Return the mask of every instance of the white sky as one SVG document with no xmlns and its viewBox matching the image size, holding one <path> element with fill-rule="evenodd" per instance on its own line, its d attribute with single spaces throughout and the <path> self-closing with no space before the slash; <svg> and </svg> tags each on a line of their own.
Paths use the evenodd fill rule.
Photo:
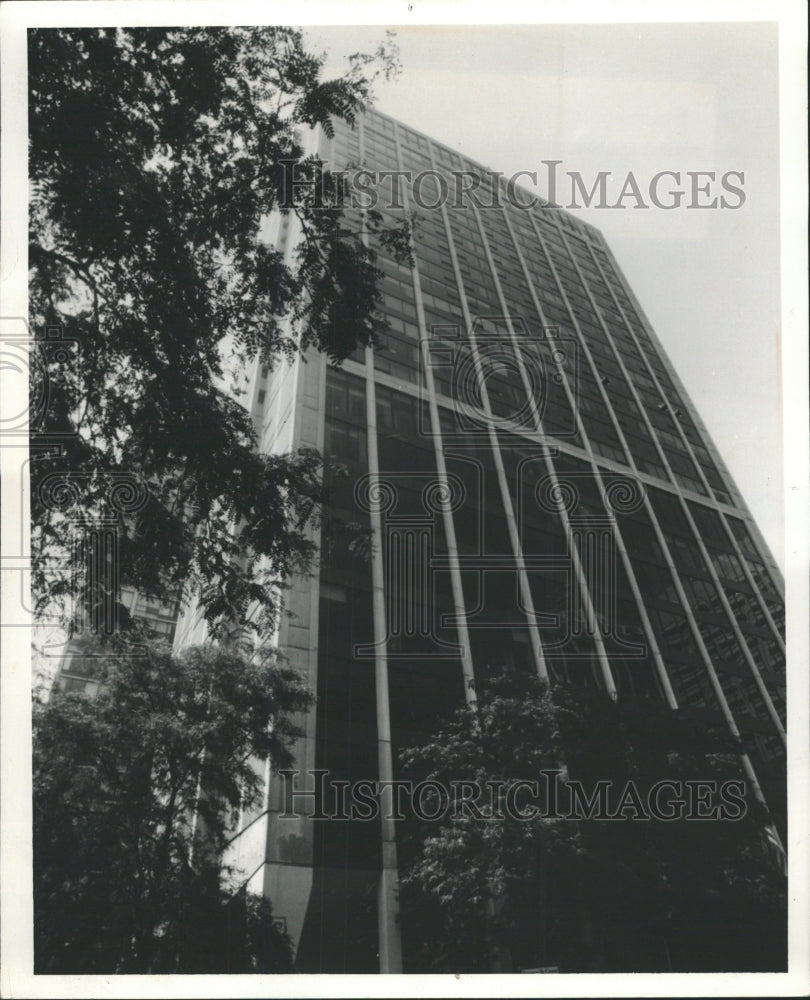
<svg viewBox="0 0 810 1000">
<path fill-rule="evenodd" d="M 780 382 L 779 135 L 776 25 L 766 23 L 430 26 L 396 27 L 404 72 L 395 83 L 377 85 L 377 107 L 505 174 L 538 169 L 544 194 L 544 159 L 563 160 L 559 170 L 580 171 L 589 188 L 598 171 L 611 171 L 620 181 L 631 170 L 645 193 L 651 177 L 661 170 L 685 171 L 744 171 L 746 202 L 737 210 L 635 210 L 628 198 L 626 210 L 580 209 L 577 215 L 601 228 L 717 445 L 780 565 L 784 565 L 782 440 Z M 329 52 L 328 72 L 340 72 L 346 53 L 373 50 L 385 31 L 381 26 L 305 27 L 310 47 Z"/>
</svg>

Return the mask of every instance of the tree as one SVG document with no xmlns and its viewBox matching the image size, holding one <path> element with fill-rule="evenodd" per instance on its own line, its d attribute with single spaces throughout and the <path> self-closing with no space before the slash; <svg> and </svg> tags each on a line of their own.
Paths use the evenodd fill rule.
<svg viewBox="0 0 810 1000">
<path fill-rule="evenodd" d="M 47 702 L 34 704 L 34 828 L 35 969 L 41 973 L 220 972 L 289 971 L 290 943 L 273 925 L 269 903 L 247 896 L 242 887 L 229 888 L 229 871 L 220 869 L 222 851 L 233 837 L 233 813 L 257 805 L 262 785 L 251 759 L 270 757 L 275 767 L 291 763 L 290 744 L 299 733 L 290 716 L 309 707 L 311 697 L 292 671 L 273 658 L 248 659 L 241 648 L 190 648 L 178 657 L 153 648 L 147 655 L 132 655 L 123 648 L 101 652 L 97 665 L 101 686 L 96 697 L 55 692 Z"/>
<path fill-rule="evenodd" d="M 265 632 L 275 625 L 277 591 L 294 571 L 307 569 L 314 550 L 305 528 L 323 499 L 318 456 L 308 449 L 292 455 L 258 455 L 250 416 L 228 388 L 247 362 L 258 357 L 269 367 L 312 346 L 338 363 L 359 345 L 374 343 L 378 330 L 376 257 L 341 208 L 341 185 L 316 159 L 304 156 L 299 130 L 317 126 L 330 133 L 334 116 L 354 123 L 377 78 L 397 71 L 396 49 L 389 37 L 373 55 L 355 54 L 342 78 L 321 80 L 324 57 L 307 53 L 301 33 L 289 28 L 148 28 L 140 29 L 39 29 L 29 32 L 30 319 L 40 352 L 36 391 L 45 395 L 32 445 L 32 588 L 40 603 L 75 596 L 70 573 L 55 581 L 48 567 L 69 567 L 78 557 L 67 531 L 68 517 L 88 527 L 104 523 L 109 486 L 124 479 L 132 495 L 117 528 L 120 573 L 142 592 L 163 597 L 190 580 L 215 636 L 231 621 Z M 305 232 L 291 267 L 261 236 L 263 221 L 275 209 L 297 215 Z M 393 253 L 407 254 L 407 225 L 387 229 L 373 212 L 365 223 Z"/>
<path fill-rule="evenodd" d="M 773 971 L 785 967 L 786 902 L 783 877 L 766 862 L 762 843 L 763 815 L 750 800 L 745 815 L 732 822 L 690 820 L 689 781 L 727 781 L 741 778 L 733 741 L 653 702 L 612 701 L 607 695 L 557 684 L 553 688 L 519 671 L 498 671 L 478 689 L 476 706 L 465 708 L 429 742 L 401 754 L 406 774 L 414 780 L 435 780 L 447 788 L 464 779 L 481 791 L 501 787 L 498 809 L 488 793 L 481 796 L 478 817 L 470 807 L 452 809 L 433 823 L 411 818 L 403 845 L 402 909 L 405 950 L 413 956 L 411 971 L 484 972 L 510 958 L 516 969 L 554 966 L 563 971 Z M 643 818 L 657 781 L 680 782 L 686 805 L 682 819 Z M 626 805 L 618 819 L 601 819 L 573 807 L 568 784 L 577 779 L 590 797 L 600 781 L 608 782 L 608 815 Z M 505 791 L 519 781 L 538 782 L 537 796 L 517 798 L 511 810 L 504 803 Z M 638 792 L 641 812 L 624 796 L 630 782 Z"/>
</svg>

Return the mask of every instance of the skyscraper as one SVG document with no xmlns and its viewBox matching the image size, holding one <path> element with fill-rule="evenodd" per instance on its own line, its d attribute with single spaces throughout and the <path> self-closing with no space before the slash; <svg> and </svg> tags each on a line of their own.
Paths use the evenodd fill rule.
<svg viewBox="0 0 810 1000">
<path fill-rule="evenodd" d="M 57 689 L 69 692 L 84 692 L 95 695 L 99 687 L 97 671 L 102 656 L 98 648 L 98 633 L 89 632 L 72 638 L 65 646 L 54 681 Z M 144 596 L 131 586 L 123 585 L 120 589 L 120 600 L 122 606 L 132 619 L 146 626 L 156 640 L 171 643 L 174 635 L 179 607 L 176 600 L 170 605 Z"/>
<path fill-rule="evenodd" d="M 389 327 L 377 348 L 358 350 L 338 369 L 316 354 L 269 372 L 257 366 L 250 396 L 262 449 L 279 452 L 312 445 L 345 474 L 330 476 L 331 506 L 319 532 L 320 573 L 293 581 L 284 601 L 290 612 L 274 640 L 318 694 L 297 753 L 300 788 L 313 788 L 312 771 L 328 772 L 330 781 L 390 781 L 397 776 L 397 750 L 421 740 L 470 695 L 470 681 L 503 664 L 538 672 L 539 676 L 667 705 L 740 737 L 744 776 L 783 830 L 785 763 L 784 603 L 779 572 L 748 510 L 600 232 L 545 202 L 527 209 L 528 197 L 457 152 L 378 112 L 367 112 L 354 130 L 337 121 L 333 139 L 320 134 L 316 151 L 332 168 L 365 167 L 365 189 L 384 221 L 415 213 L 414 267 L 399 263 L 369 234 L 383 274 L 381 310 Z M 401 960 L 397 914 L 397 832 L 394 820 L 316 822 L 285 816 L 284 789 L 271 780 L 266 812 L 241 817 L 232 860 L 266 894 L 292 937 L 300 971 L 399 971 Z M 275 241 L 289 253 L 297 237 L 290 215 L 279 218 Z M 193 614 L 177 628 L 181 645 L 199 635 Z M 347 208 L 349 221 L 363 227 L 363 207 Z"/>
</svg>

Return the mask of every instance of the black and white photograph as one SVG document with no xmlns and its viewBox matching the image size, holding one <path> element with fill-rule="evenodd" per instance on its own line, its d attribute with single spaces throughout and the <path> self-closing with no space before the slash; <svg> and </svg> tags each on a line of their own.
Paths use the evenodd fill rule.
<svg viewBox="0 0 810 1000">
<path fill-rule="evenodd" d="M 2 248 L 0 292 L 2 515 L 2 844 L 0 860 L 3 996 L 800 996 L 808 993 L 808 524 L 806 22 L 797 0 L 644 11 L 630 4 L 346 4 L 102 3 L 9 3 L 2 7 Z"/>
</svg>

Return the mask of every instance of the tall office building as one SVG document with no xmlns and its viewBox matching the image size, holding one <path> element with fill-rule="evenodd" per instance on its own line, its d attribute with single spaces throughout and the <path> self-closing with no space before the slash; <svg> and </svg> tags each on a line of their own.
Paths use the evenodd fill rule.
<svg viewBox="0 0 810 1000">
<path fill-rule="evenodd" d="M 59 659 L 54 684 L 57 690 L 95 695 L 99 688 L 98 668 L 103 658 L 99 651 L 99 628 L 94 630 L 89 622 L 80 622 L 79 634 L 72 637 L 64 646 L 64 651 Z M 173 642 L 179 609 L 178 599 L 166 604 L 155 599 L 148 598 L 131 586 L 125 584 L 120 587 L 120 604 L 129 617 L 147 628 L 155 640 L 168 643 Z M 112 629 L 118 624 L 114 620 Z"/>
<path fill-rule="evenodd" d="M 318 694 L 297 753 L 300 787 L 312 787 L 311 770 L 328 769 L 330 780 L 389 780 L 397 775 L 397 752 L 427 736 L 469 696 L 469 681 L 504 663 L 579 685 L 668 705 L 741 737 L 744 775 L 765 798 L 779 827 L 784 816 L 785 738 L 784 606 L 779 571 L 696 411 L 600 233 L 560 208 L 516 205 L 530 198 L 449 148 L 378 112 L 368 112 L 353 130 L 338 121 L 334 138 L 319 135 L 317 152 L 332 168 L 361 163 L 371 170 L 410 173 L 379 181 L 377 209 L 392 223 L 406 210 L 416 213 L 413 268 L 397 262 L 369 235 L 384 273 L 382 311 L 389 327 L 378 348 L 358 350 L 338 369 L 316 354 L 272 372 L 256 369 L 251 400 L 263 450 L 279 452 L 312 445 L 349 473 L 331 480 L 333 506 L 318 533 L 322 557 L 317 575 L 293 581 L 285 600 L 290 611 L 274 640 Z M 397 915 L 397 823 L 285 818 L 282 786 L 269 782 L 267 812 L 242 816 L 231 862 L 250 876 L 250 888 L 267 893 L 295 944 L 299 971 L 399 971 L 402 962 Z M 289 253 L 296 240 L 294 218 L 278 219 L 277 242 Z M 179 644 L 201 635 L 191 612 L 179 623 Z M 352 207 L 348 218 L 361 227 L 362 211 Z"/>
</svg>

